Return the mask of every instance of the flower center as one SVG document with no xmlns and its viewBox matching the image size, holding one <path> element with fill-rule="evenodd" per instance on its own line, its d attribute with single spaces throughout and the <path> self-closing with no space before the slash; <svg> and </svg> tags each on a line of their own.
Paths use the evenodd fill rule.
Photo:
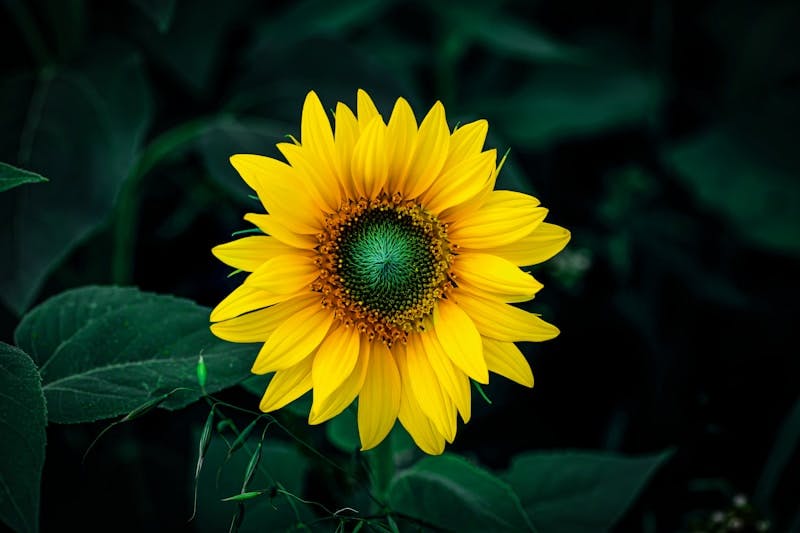
<svg viewBox="0 0 800 533">
<path fill-rule="evenodd" d="M 438 219 L 413 202 L 381 195 L 375 200 L 350 201 L 335 213 L 326 218 L 324 231 L 318 235 L 319 243 L 317 261 L 321 274 L 311 288 L 323 295 L 322 305 L 333 309 L 335 318 L 358 328 L 372 340 L 377 337 L 389 345 L 397 341 L 406 342 L 408 332 L 422 330 L 423 320 L 432 313 L 435 302 L 452 286 L 450 271 L 453 258 L 445 227 Z"/>
</svg>

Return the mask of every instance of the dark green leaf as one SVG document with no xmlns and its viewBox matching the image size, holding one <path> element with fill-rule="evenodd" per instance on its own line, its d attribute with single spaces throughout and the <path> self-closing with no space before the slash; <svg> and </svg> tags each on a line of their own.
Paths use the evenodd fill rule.
<svg viewBox="0 0 800 533">
<path fill-rule="evenodd" d="M 149 23 L 140 25 L 134 29 L 143 47 L 153 59 L 164 67 L 181 82 L 196 93 L 202 93 L 213 87 L 212 76 L 220 61 L 232 59 L 222 57 L 223 43 L 239 16 L 249 8 L 249 2 L 219 2 L 215 0 L 196 0 L 189 2 L 177 2 L 169 28 L 165 32 Z"/>
<path fill-rule="evenodd" d="M 524 59 L 543 62 L 557 62 L 574 61 L 580 57 L 580 51 L 559 42 L 522 18 L 504 15 L 502 11 L 493 9 L 490 4 L 477 3 L 460 6 L 451 4 L 444 12 L 451 24 L 455 26 L 455 31 L 460 32 L 474 39 L 481 44 L 497 52 L 516 56 Z"/>
<path fill-rule="evenodd" d="M 46 178 L 35 173 L 28 171 L 0 162 L 0 192 L 8 190 L 25 183 L 36 183 L 49 181 Z"/>
<path fill-rule="evenodd" d="M 392 510 L 424 521 L 448 530 L 459 531 L 530 531 L 534 530 L 516 495 L 508 484 L 495 476 L 458 456 L 446 454 L 441 456 L 425 457 L 407 470 L 399 472 L 392 481 L 389 490 L 389 503 Z"/>
<path fill-rule="evenodd" d="M 161 33 L 167 31 L 172 21 L 175 9 L 176 0 L 132 0 L 132 3 L 138 7 L 147 17 L 151 19 Z"/>
<path fill-rule="evenodd" d="M 0 342 L 0 440 L 0 519 L 15 531 L 39 531 L 39 517 L 40 482 L 45 456 L 46 435 L 45 430 L 47 415 L 39 374 L 29 356 L 17 348 Z"/>
<path fill-rule="evenodd" d="M 120 186 L 130 171 L 151 117 L 151 99 L 138 56 L 110 45 L 99 46 L 93 58 L 80 67 L 45 71 L 36 78 L 26 77 L 7 78 L 0 86 L 0 117 L 16 130 L 7 130 L 0 134 L 0 157 L 27 168 L 35 168 L 50 179 L 47 186 L 17 188 L 0 196 L 0 211 L 10 223 L 0 224 L 0 293 L 3 302 L 17 313 L 22 313 L 30 304 L 46 276 L 65 255 L 89 235 L 109 214 Z"/>
<path fill-rule="evenodd" d="M 800 240 L 797 235 L 800 224 L 800 183 L 797 179 L 796 170 L 783 166 L 790 160 L 782 154 L 767 153 L 756 151 L 752 137 L 765 137 L 772 132 L 762 131 L 760 135 L 750 131 L 738 133 L 734 130 L 715 129 L 683 142 L 668 153 L 668 158 L 676 168 L 679 177 L 703 205 L 725 217 L 746 237 L 752 242 L 763 247 L 800 255 Z M 770 149 L 776 149 L 780 144 L 776 143 Z"/>
<path fill-rule="evenodd" d="M 488 105 L 487 116 L 497 117 L 499 129 L 511 138 L 516 145 L 530 144 L 536 147 L 542 147 L 568 137 L 591 134 L 607 129 L 642 121 L 655 112 L 661 100 L 662 92 L 660 85 L 644 74 L 630 67 L 582 66 L 549 66 L 538 70 L 531 80 L 515 93 Z"/>
<path fill-rule="evenodd" d="M 548 453 L 533 452 L 516 456 L 505 477 L 516 492 L 530 518 L 541 533 L 591 533 L 599 531 L 608 531 L 633 502 L 658 467 L 671 456 L 672 452 L 668 451 L 660 454 L 640 457 L 626 457 L 610 454 L 574 452 Z"/>
<path fill-rule="evenodd" d="M 154 398 L 177 387 L 186 387 L 192 391 L 177 391 L 162 406 L 169 408 L 182 407 L 202 396 L 196 381 L 196 362 L 201 349 L 208 371 L 207 392 L 212 393 L 233 385 L 247 376 L 256 350 L 253 345 L 228 343 L 213 336 L 208 329 L 209 310 L 187 300 L 141 292 L 131 288 L 103 287 L 86 287 L 65 292 L 41 304 L 24 317 L 16 331 L 16 343 L 30 352 L 42 375 L 44 393 L 50 407 L 49 420 L 61 423 L 77 423 L 107 418 L 126 413 Z"/>
</svg>

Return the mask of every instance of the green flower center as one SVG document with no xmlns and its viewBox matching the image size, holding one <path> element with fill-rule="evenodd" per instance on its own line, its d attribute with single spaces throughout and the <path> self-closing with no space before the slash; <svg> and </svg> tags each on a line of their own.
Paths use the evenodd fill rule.
<svg viewBox="0 0 800 533">
<path fill-rule="evenodd" d="M 360 216 L 343 232 L 339 246 L 339 272 L 343 285 L 352 298 L 360 304 L 378 311 L 385 316 L 392 316 L 409 309 L 424 298 L 434 281 L 437 263 L 430 238 L 410 215 L 387 209 L 371 209 Z"/>
<path fill-rule="evenodd" d="M 322 306 L 331 309 L 335 318 L 349 327 L 355 327 L 370 340 L 378 339 L 390 346 L 396 342 L 405 342 L 410 331 L 423 331 L 437 300 L 443 297 L 453 286 L 451 270 L 455 247 L 448 242 L 446 227 L 436 217 L 414 202 L 405 200 L 399 195 L 391 197 L 383 193 L 375 199 L 348 200 L 340 209 L 326 217 L 323 231 L 317 235 L 318 245 L 315 261 L 319 268 L 319 277 L 311 284 L 311 290 L 320 293 Z"/>
</svg>

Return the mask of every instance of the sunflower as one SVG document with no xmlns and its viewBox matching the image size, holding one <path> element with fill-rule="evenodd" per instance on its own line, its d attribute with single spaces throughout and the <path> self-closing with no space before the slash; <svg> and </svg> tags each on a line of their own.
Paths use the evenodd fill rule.
<svg viewBox="0 0 800 533">
<path fill-rule="evenodd" d="M 488 124 L 483 119 L 449 130 L 442 103 L 436 102 L 419 125 L 407 101 L 399 97 L 386 123 L 365 91 L 357 91 L 357 114 L 341 102 L 334 109 L 334 130 L 316 93 L 309 92 L 302 107 L 301 140 L 276 144 L 286 162 L 259 155 L 233 155 L 230 162 L 263 203 L 266 213 L 248 213 L 244 218 L 262 232 L 214 247 L 212 253 L 225 263 L 250 275 L 210 313 L 212 333 L 231 342 L 264 342 L 251 369 L 254 374 L 274 373 L 259 405 L 262 412 L 276 411 L 312 389 L 314 397 L 307 422 L 315 425 L 335 417 L 358 398 L 358 430 L 363 450 L 379 445 L 399 419 L 421 450 L 438 455 L 456 436 L 458 415 L 466 424 L 471 416 L 471 380 L 485 385 L 490 371 L 532 388 L 532 369 L 514 342 L 550 340 L 559 334 L 558 328 L 511 304 L 532 299 L 543 285 L 518 267 L 538 264 L 559 252 L 571 237 L 566 229 L 543 221 L 547 212 L 532 195 L 493 189 L 503 161 L 498 162 L 495 149 L 483 150 Z"/>
</svg>

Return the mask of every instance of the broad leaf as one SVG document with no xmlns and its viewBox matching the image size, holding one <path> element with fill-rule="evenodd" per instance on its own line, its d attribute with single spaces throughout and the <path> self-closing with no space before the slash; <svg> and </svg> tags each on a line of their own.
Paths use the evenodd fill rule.
<svg viewBox="0 0 800 533">
<path fill-rule="evenodd" d="M 36 183 L 49 181 L 46 178 L 33 172 L 25 170 L 0 162 L 0 193 L 26 183 Z"/>
<path fill-rule="evenodd" d="M 532 452 L 516 456 L 505 477 L 519 497 L 530 518 L 541 533 L 590 533 L 609 530 L 635 500 L 637 496 L 660 465 L 671 456 L 671 452 L 641 457 L 627 457 L 609 454 L 573 452 L 551 453 Z"/>
<path fill-rule="evenodd" d="M 40 481 L 45 457 L 46 434 L 45 430 L 47 415 L 39 375 L 33 363 L 27 354 L 15 347 L 0 342 L 0 436 L 0 519 L 16 531 L 37 531 L 39 526 Z"/>
<path fill-rule="evenodd" d="M 138 7 L 156 26 L 161 33 L 163 33 L 168 30 L 174 15 L 176 0 L 132 0 L 132 3 Z"/>
<path fill-rule="evenodd" d="M 196 365 L 201 351 L 208 370 L 207 391 L 211 393 L 233 385 L 247 377 L 256 351 L 254 345 L 229 343 L 213 337 L 208 328 L 209 310 L 188 300 L 142 292 L 131 288 L 103 287 L 86 287 L 65 292 L 41 304 L 23 318 L 15 334 L 17 343 L 29 352 L 39 367 L 44 393 L 49 405 L 49 421 L 61 423 L 77 423 L 107 418 L 126 413 L 148 401 L 179 387 L 191 389 L 174 394 L 163 405 L 168 408 L 180 408 L 200 397 L 196 375 Z"/>
<path fill-rule="evenodd" d="M 514 492 L 507 483 L 459 456 L 446 454 L 441 456 L 425 457 L 412 467 L 397 474 L 391 483 L 389 490 L 389 501 L 391 509 L 447 530 L 460 531 L 533 531 L 533 527 Z"/>
<path fill-rule="evenodd" d="M 795 149 L 785 145 L 791 143 L 773 138 L 780 129 L 774 126 L 750 127 L 743 131 L 718 128 L 689 139 L 672 149 L 667 156 L 677 171 L 677 175 L 704 206 L 725 217 L 751 242 L 766 248 L 800 255 L 800 240 L 796 229 L 800 226 L 800 189 L 797 178 L 797 171 L 800 167 Z M 766 149 L 758 145 L 767 139 L 775 141 Z M 785 138 L 796 140 L 796 133 L 786 131 Z M 757 137 L 759 141 L 752 141 L 751 137 Z"/>
<path fill-rule="evenodd" d="M 0 299 L 19 315 L 30 305 L 46 276 L 60 260 L 108 217 L 121 184 L 129 174 L 151 116 L 150 96 L 139 57 L 111 45 L 97 46 L 93 57 L 79 67 L 45 70 L 37 76 L 7 77 L 0 84 L 0 117 L 6 125 L 0 135 L 0 158 L 26 168 L 35 168 L 50 179 L 47 186 L 17 188 L 0 196 L 0 209 L 4 220 L 0 229 Z"/>
<path fill-rule="evenodd" d="M 508 135 L 515 144 L 543 147 L 569 137 L 593 134 L 608 129 L 642 122 L 656 112 L 662 98 L 662 87 L 653 79 L 636 69 L 619 66 L 610 67 L 601 64 L 594 66 L 583 65 L 569 66 L 549 66 L 541 69 L 515 93 L 489 104 L 487 114 L 498 121 L 499 129 Z"/>
</svg>

